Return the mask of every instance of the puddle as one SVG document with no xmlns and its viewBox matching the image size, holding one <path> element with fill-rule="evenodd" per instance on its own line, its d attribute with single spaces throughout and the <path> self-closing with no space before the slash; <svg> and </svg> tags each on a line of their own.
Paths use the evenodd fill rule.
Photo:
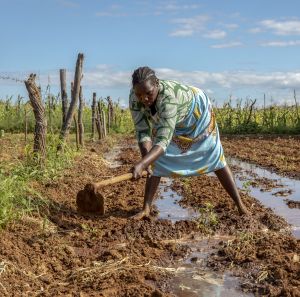
<svg viewBox="0 0 300 297">
<path fill-rule="evenodd" d="M 285 200 L 287 199 L 296 201 L 300 201 L 300 180 L 291 179 L 287 177 L 283 177 L 266 169 L 264 169 L 253 164 L 238 160 L 239 159 L 227 157 L 228 163 L 242 168 L 241 172 L 234 173 L 237 185 L 241 189 L 246 188 L 242 186 L 248 181 L 252 181 L 255 177 L 262 178 L 266 178 L 272 181 L 276 184 L 275 188 L 268 189 L 268 191 L 261 191 L 261 187 L 255 187 L 248 185 L 249 194 L 259 200 L 264 206 L 269 207 L 274 210 L 275 213 L 283 217 L 288 223 L 292 225 L 292 233 L 296 238 L 300 238 L 300 214 L 299 209 L 295 209 L 289 208 Z"/>
<path fill-rule="evenodd" d="M 175 274 L 170 283 L 171 290 L 176 296 L 183 297 L 226 297 L 230 295 L 232 297 L 249 297 L 255 295 L 243 293 L 239 288 L 239 279 L 228 274 L 209 270 L 206 266 L 206 260 L 208 256 L 212 251 L 214 244 L 215 246 L 222 240 L 229 240 L 230 237 L 213 236 L 209 238 L 200 238 L 189 241 L 180 241 L 180 244 L 188 245 L 191 250 L 191 252 L 186 260 L 179 262 L 173 267 L 165 268 Z M 158 218 L 163 219 L 168 219 L 174 222 L 181 220 L 191 220 L 196 218 L 200 215 L 191 208 L 183 208 L 177 203 L 181 199 L 180 195 L 171 189 L 172 178 L 162 178 L 159 188 L 158 198 L 154 202 L 159 212 Z"/>
<path fill-rule="evenodd" d="M 115 146 L 108 152 L 103 154 L 103 156 L 105 160 L 107 163 L 108 167 L 112 168 L 116 168 L 122 166 L 122 162 L 118 160 L 118 157 L 121 151 L 124 147 L 120 146 Z"/>
<path fill-rule="evenodd" d="M 176 296 L 183 297 L 251 297 L 255 295 L 247 294 L 242 292 L 239 288 L 239 278 L 231 276 L 227 273 L 216 272 L 211 270 L 206 267 L 206 260 L 209 255 L 217 244 L 222 240 L 227 240 L 231 238 L 225 237 L 214 236 L 206 239 L 201 238 L 188 241 L 177 241 L 181 244 L 187 245 L 191 248 L 191 252 L 186 260 L 178 262 L 172 267 L 162 268 L 173 272 L 174 276 L 170 282 L 171 290 Z M 158 191 L 158 197 L 154 203 L 159 211 L 158 218 L 163 219 L 168 219 L 174 222 L 181 220 L 190 220 L 198 217 L 200 215 L 191 208 L 183 208 L 177 203 L 181 199 L 180 195 L 171 189 L 172 178 L 162 178 Z M 123 147 L 117 146 L 103 157 L 109 162 L 109 166 L 113 168 L 123 165 L 117 158 Z"/>
<path fill-rule="evenodd" d="M 177 221 L 184 220 L 191 220 L 198 217 L 198 213 L 191 208 L 182 208 L 177 202 L 182 198 L 176 192 L 171 189 L 172 179 L 170 178 L 162 178 L 159 186 L 158 193 L 158 197 L 154 203 L 159 211 L 158 218 L 161 219 L 170 219 L 173 223 Z"/>
<path fill-rule="evenodd" d="M 205 267 L 205 262 L 208 254 L 212 252 L 213 243 L 217 244 L 222 238 L 214 237 L 206 240 L 195 240 L 183 243 L 190 247 L 192 251 L 188 259 L 171 268 L 174 273 L 174 277 L 171 282 L 171 290 L 176 296 L 183 297 L 249 297 L 254 295 L 249 293 L 245 293 L 240 290 L 239 279 L 228 274 L 212 271 Z M 292 209 L 287 206 L 286 201 L 287 197 L 292 200 L 300 201 L 300 181 L 281 176 L 266 169 L 261 168 L 255 165 L 232 158 L 228 158 L 229 164 L 237 166 L 241 168 L 235 175 L 237 184 L 240 189 L 244 189 L 246 182 L 249 194 L 257 199 L 264 205 L 273 209 L 275 213 L 285 218 L 287 222 L 292 225 L 292 232 L 296 238 L 300 238 L 300 222 L 299 209 Z M 155 202 L 159 212 L 159 218 L 165 219 L 169 219 L 174 222 L 181 220 L 192 219 L 200 215 L 190 208 L 182 208 L 178 203 L 181 197 L 174 191 L 170 187 L 172 179 L 164 178 L 159 187 L 159 195 Z M 250 185 L 248 181 L 252 181 L 258 179 L 257 186 Z M 258 183 L 261 178 L 264 178 L 262 186 Z"/>
<path fill-rule="evenodd" d="M 246 297 L 254 296 L 253 294 L 243 293 L 239 288 L 239 280 L 237 277 L 233 277 L 226 273 L 222 273 L 209 270 L 206 266 L 206 259 L 220 240 L 229 240 L 231 237 L 223 237 L 215 236 L 210 238 L 195 240 L 188 242 L 184 242 L 191 248 L 192 252 L 189 256 L 189 258 L 183 261 L 174 267 L 174 277 L 171 284 L 171 290 L 176 296 L 183 297 L 225 297 L 229 296 L 234 297 Z"/>
</svg>

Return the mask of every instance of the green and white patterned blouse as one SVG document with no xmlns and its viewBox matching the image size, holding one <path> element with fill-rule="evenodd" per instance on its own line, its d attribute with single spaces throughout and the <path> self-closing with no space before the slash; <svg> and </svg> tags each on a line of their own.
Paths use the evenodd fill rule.
<svg viewBox="0 0 300 297">
<path fill-rule="evenodd" d="M 131 89 L 129 99 L 129 106 L 135 126 L 137 139 L 139 143 L 147 141 L 151 141 L 152 129 L 155 128 L 156 132 L 153 144 L 161 146 L 165 152 L 172 138 L 176 124 L 180 123 L 188 113 L 192 104 L 192 100 L 194 95 L 193 91 L 193 87 L 181 84 L 175 81 L 165 80 L 159 80 L 159 90 L 157 99 L 155 103 L 155 107 L 157 111 L 154 116 L 151 113 L 150 107 L 147 107 L 139 101 L 135 94 L 133 89 Z"/>
</svg>

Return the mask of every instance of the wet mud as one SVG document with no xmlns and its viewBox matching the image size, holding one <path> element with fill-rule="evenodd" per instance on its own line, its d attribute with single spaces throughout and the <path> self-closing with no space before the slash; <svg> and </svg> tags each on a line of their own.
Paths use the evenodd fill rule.
<svg viewBox="0 0 300 297">
<path fill-rule="evenodd" d="M 159 203 L 154 206 L 151 217 L 138 221 L 130 219 L 142 206 L 145 179 L 124 182 L 106 187 L 101 190 L 105 197 L 105 214 L 101 216 L 78 213 L 75 204 L 75 198 L 78 191 L 84 188 L 85 184 L 128 172 L 139 157 L 134 139 L 123 139 L 115 145 L 128 146 L 115 155 L 122 166 L 111 166 L 114 161 L 103 157 L 105 153 L 111 155 L 112 149 L 103 143 L 89 143 L 81 156 L 77 158 L 73 167 L 65 171 L 64 175 L 57 180 L 43 184 L 33 182 L 32 187 L 41 194 L 34 199 L 41 199 L 39 212 L 34 212 L 31 217 L 24 217 L 1 232 L 0 241 L 0 296 L 202 296 L 192 291 L 211 290 L 207 283 L 225 289 L 225 296 L 247 296 L 251 294 L 258 296 L 300 296 L 300 242 L 291 235 L 288 223 L 269 208 L 264 207 L 259 201 L 250 196 L 247 191 L 242 191 L 242 198 L 251 213 L 247 218 L 239 216 L 236 208 L 215 177 L 206 175 L 197 178 L 177 179 L 165 186 L 173 188 L 170 197 L 182 207 L 190 209 L 197 215 L 191 219 L 187 215 L 173 219 L 173 212 L 164 214 L 158 211 L 163 208 Z M 257 188 L 268 189 L 276 188 L 276 182 L 261 179 L 257 176 Z M 205 252 L 196 245 L 206 238 L 214 238 L 212 246 L 204 242 Z M 193 281 L 188 285 L 182 281 L 187 275 L 183 270 L 191 274 Z M 240 291 L 235 295 L 231 291 L 233 287 Z M 186 287 L 194 287 L 190 291 Z M 284 198 L 272 196 L 276 199 Z"/>
<path fill-rule="evenodd" d="M 224 136 L 220 138 L 226 154 L 243 160 L 253 162 L 257 164 L 271 169 L 281 174 L 300 179 L 300 156 L 299 152 L 300 148 L 300 136 L 274 136 L 270 135 L 262 136 L 251 135 L 247 136 L 235 135 L 237 136 Z"/>
<path fill-rule="evenodd" d="M 294 209 L 292 208 L 296 208 L 300 209 L 300 201 L 296 201 L 288 199 L 285 200 L 287 205 L 289 206 L 287 207 Z"/>
</svg>

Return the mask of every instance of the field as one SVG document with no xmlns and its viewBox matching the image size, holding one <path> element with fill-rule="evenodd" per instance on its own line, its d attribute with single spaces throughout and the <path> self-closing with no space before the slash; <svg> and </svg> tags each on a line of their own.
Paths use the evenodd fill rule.
<svg viewBox="0 0 300 297">
<path fill-rule="evenodd" d="M 2 101 L 1 129 L 5 130 L 0 139 L 1 184 L 0 285 L 0 296 L 216 296 L 217 292 L 224 296 L 300 296 L 300 266 L 299 201 L 299 188 L 282 185 L 282 180 L 260 175 L 259 170 L 246 168 L 239 160 L 259 165 L 260 170 L 269 170 L 298 183 L 300 168 L 300 142 L 297 118 L 295 109 L 290 108 L 288 114 L 294 117 L 295 121 L 286 121 L 284 130 L 281 122 L 274 122 L 265 135 L 261 129 L 254 131 L 248 129 L 261 125 L 258 115 L 263 111 L 251 112 L 249 122 L 249 105 L 244 111 L 244 131 L 248 135 L 236 135 L 238 123 L 234 122 L 231 131 L 222 130 L 222 126 L 228 119 L 228 114 L 219 109 L 219 120 L 222 133 L 221 139 L 228 161 L 240 186 L 243 200 L 250 211 L 251 216 L 240 217 L 231 200 L 213 175 L 181 179 L 163 180 L 150 218 L 136 221 L 129 218 L 142 207 L 145 179 L 123 182 L 102 189 L 105 199 L 106 213 L 102 216 L 77 212 L 75 201 L 76 195 L 88 182 L 97 181 L 128 172 L 134 163 L 140 159 L 128 111 L 116 106 L 116 118 L 112 125 L 110 133 L 103 139 L 91 140 L 91 109 L 86 105 L 84 112 L 86 139 L 84 147 L 76 149 L 74 133 L 70 135 L 66 149 L 60 155 L 56 154 L 61 111 L 59 105 L 46 113 L 51 125 L 47 137 L 47 162 L 41 167 L 35 163 L 32 153 L 34 119 L 32 113 L 28 125 L 28 135 L 25 143 L 23 131 L 25 127 L 22 121 L 25 105 Z M 268 195 L 266 204 L 257 193 Z M 280 128 L 281 135 L 273 135 Z M 291 222 L 290 213 L 296 215 Z M 72 125 L 71 132 L 76 128 Z"/>
</svg>

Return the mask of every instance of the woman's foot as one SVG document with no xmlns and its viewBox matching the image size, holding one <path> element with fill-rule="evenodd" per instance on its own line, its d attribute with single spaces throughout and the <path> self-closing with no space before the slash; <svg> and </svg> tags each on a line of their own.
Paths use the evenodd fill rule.
<svg viewBox="0 0 300 297">
<path fill-rule="evenodd" d="M 238 210 L 240 215 L 250 216 L 249 215 L 251 214 L 244 205 L 240 205 L 242 206 L 238 206 Z"/>
<path fill-rule="evenodd" d="M 144 210 L 141 211 L 134 215 L 130 217 L 131 219 L 136 220 L 140 220 L 146 217 L 149 217 L 150 213 L 150 211 Z"/>
</svg>

